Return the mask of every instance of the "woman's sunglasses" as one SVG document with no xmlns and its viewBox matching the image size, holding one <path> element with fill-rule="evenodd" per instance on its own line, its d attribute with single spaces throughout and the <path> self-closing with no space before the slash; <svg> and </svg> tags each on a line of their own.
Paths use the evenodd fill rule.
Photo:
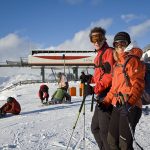
<svg viewBox="0 0 150 150">
<path fill-rule="evenodd" d="M 121 47 L 127 47 L 128 43 L 127 41 L 123 41 L 119 40 L 121 41 L 117 41 L 113 43 L 114 48 Z"/>
</svg>

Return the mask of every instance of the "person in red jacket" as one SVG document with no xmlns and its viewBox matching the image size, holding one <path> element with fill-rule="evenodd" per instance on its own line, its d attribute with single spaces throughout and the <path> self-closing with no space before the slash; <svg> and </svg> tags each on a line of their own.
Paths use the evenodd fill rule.
<svg viewBox="0 0 150 150">
<path fill-rule="evenodd" d="M 145 78 L 145 68 L 144 64 L 140 61 L 141 56 L 142 58 L 143 51 L 131 42 L 130 35 L 126 32 L 118 32 L 115 36 L 113 46 L 114 44 L 115 51 L 114 51 L 117 59 L 115 66 L 114 64 L 113 72 L 112 85 L 110 90 L 107 95 L 104 99 L 99 105 L 100 105 L 101 109 L 104 109 L 110 105 L 113 105 L 113 109 L 109 125 L 108 136 L 108 142 L 110 146 L 111 150 L 133 150 L 133 142 L 134 134 L 137 123 L 138 123 L 142 113 L 142 105 L 141 96 L 143 92 L 145 85 L 144 76 Z"/>
<path fill-rule="evenodd" d="M 0 109 L 1 114 L 5 115 L 7 113 L 11 113 L 15 115 L 18 115 L 21 111 L 21 107 L 19 103 L 16 99 L 12 97 L 8 97 L 7 99 L 7 103 L 4 104 Z"/>
<path fill-rule="evenodd" d="M 41 101 L 41 103 L 44 103 L 45 98 L 46 99 L 46 103 L 48 103 L 49 94 L 48 91 L 49 89 L 47 85 L 43 84 L 40 86 L 39 93 L 39 97 Z"/>
<path fill-rule="evenodd" d="M 113 56 L 113 49 L 109 47 L 106 41 L 106 37 L 105 36 L 106 32 L 103 28 L 99 27 L 96 27 L 92 29 L 89 35 L 90 36 L 90 40 L 94 47 L 95 47 L 95 51 L 97 52 L 97 55 L 94 60 L 95 67 L 94 74 L 91 80 L 91 83 L 95 83 L 94 92 L 97 96 L 97 103 L 95 107 L 95 111 L 93 116 L 91 126 L 91 130 L 98 145 L 100 150 L 108 150 L 110 149 L 108 144 L 107 142 L 107 138 L 109 122 L 112 109 L 112 107 L 109 107 L 106 111 L 102 111 L 99 107 L 99 101 L 102 101 L 106 95 L 109 90 L 111 86 L 112 80 L 112 70 L 114 62 L 115 62 Z"/>
</svg>

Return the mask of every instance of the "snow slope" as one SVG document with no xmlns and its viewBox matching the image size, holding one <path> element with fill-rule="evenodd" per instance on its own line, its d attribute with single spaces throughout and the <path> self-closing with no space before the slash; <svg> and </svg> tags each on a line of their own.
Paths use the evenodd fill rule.
<svg viewBox="0 0 150 150">
<path fill-rule="evenodd" d="M 82 101 L 82 97 L 78 96 L 78 87 L 77 90 L 77 96 L 72 97 L 72 104 L 62 104 L 47 106 L 42 106 L 39 99 L 37 94 L 39 89 L 40 84 L 33 84 L 29 85 L 22 85 L 10 90 L 4 91 L 0 93 L 0 106 L 5 103 L 6 98 L 9 96 L 13 96 L 20 102 L 22 109 L 21 115 L 13 116 L 10 114 L 5 118 L 0 118 L 0 150 L 66 150 L 68 143 L 72 133 L 75 122 L 79 113 L 79 109 Z M 91 96 L 88 96 L 85 103 L 85 119 L 83 114 L 83 109 L 79 116 L 79 119 L 76 126 L 68 150 L 81 150 L 83 149 L 88 150 L 98 150 L 98 148 L 92 134 L 90 129 L 91 119 L 93 114 L 90 110 L 91 104 Z M 150 132 L 149 130 L 150 126 L 149 121 L 150 123 L 150 116 L 143 114 L 137 127 L 135 137 L 138 143 L 143 146 L 144 150 L 150 150 Z M 57 87 L 57 83 L 48 83 L 50 95 L 55 91 Z M 70 82 L 69 85 L 79 87 L 79 82 Z M 85 131 L 84 133 L 84 118 L 85 120 Z M 85 133 L 85 141 L 83 139 Z M 85 142 L 85 148 L 83 147 Z"/>
</svg>

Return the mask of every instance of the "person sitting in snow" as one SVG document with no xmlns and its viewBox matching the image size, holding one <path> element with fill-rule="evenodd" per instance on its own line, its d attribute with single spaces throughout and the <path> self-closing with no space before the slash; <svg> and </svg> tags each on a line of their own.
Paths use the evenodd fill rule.
<svg viewBox="0 0 150 150">
<path fill-rule="evenodd" d="M 4 104 L 0 109 L 0 113 L 1 115 L 5 115 L 7 113 L 13 113 L 11 114 L 18 115 L 21 111 L 21 107 L 19 103 L 16 99 L 12 97 L 8 97 L 7 99 L 7 103 Z"/>
<path fill-rule="evenodd" d="M 43 83 L 40 87 L 39 92 L 39 97 L 41 101 L 41 103 L 47 103 L 48 102 L 49 94 L 48 90 L 49 90 L 48 86 L 44 84 Z M 43 101 L 46 100 L 46 102 Z"/>
<path fill-rule="evenodd" d="M 52 96 L 50 103 L 51 104 L 55 104 L 66 103 L 67 101 L 67 103 L 71 102 L 71 96 L 64 90 L 60 88 L 58 88 L 54 93 Z M 67 100 L 65 103 L 63 99 L 65 96 L 67 99 Z"/>
<path fill-rule="evenodd" d="M 70 102 L 70 98 L 71 99 L 69 94 L 67 93 L 69 86 L 69 84 L 67 78 L 65 74 L 61 72 L 60 71 L 57 75 L 58 81 L 58 85 L 60 89 L 61 87 L 62 91 L 63 89 L 65 94 L 63 100 L 63 101 Z"/>
</svg>

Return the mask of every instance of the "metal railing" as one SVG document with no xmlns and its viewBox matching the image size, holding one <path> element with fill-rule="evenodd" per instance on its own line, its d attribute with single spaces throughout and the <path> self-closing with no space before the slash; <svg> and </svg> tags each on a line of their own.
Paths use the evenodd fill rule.
<svg viewBox="0 0 150 150">
<path fill-rule="evenodd" d="M 27 84 L 32 84 L 39 83 L 43 83 L 43 81 L 41 80 L 23 80 L 25 81 L 20 81 L 16 83 L 14 83 L 11 85 L 5 88 L 1 89 L 0 88 L 0 92 L 7 90 L 9 90 L 17 86 L 19 86 Z M 49 83 L 53 81 L 47 80 L 45 80 L 45 83 Z"/>
</svg>

